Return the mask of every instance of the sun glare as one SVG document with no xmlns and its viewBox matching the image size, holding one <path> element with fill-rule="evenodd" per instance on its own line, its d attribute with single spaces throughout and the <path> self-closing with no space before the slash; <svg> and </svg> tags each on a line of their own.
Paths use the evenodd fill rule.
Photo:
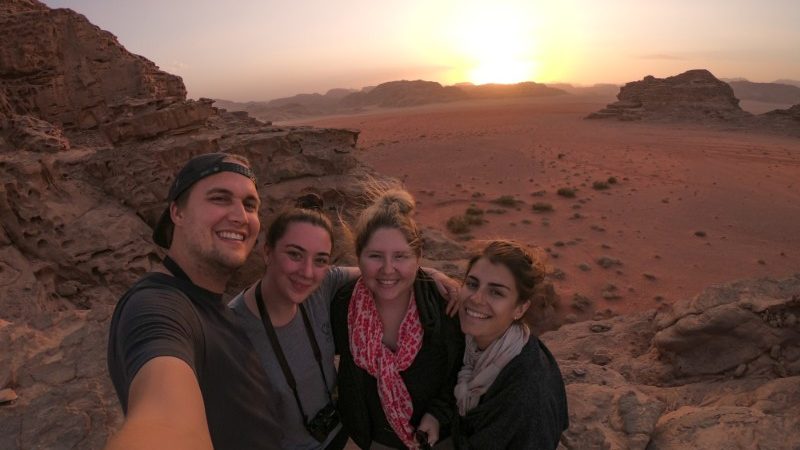
<svg viewBox="0 0 800 450">
<path fill-rule="evenodd" d="M 469 81 L 476 84 L 495 83 L 513 83 L 531 80 L 536 76 L 534 24 L 530 19 L 530 14 L 520 5 L 493 3 L 487 3 L 465 10 L 454 18 L 451 36 L 455 48 L 463 55 L 464 75 Z"/>
<path fill-rule="evenodd" d="M 528 61 L 519 61 L 511 59 L 497 59 L 495 60 L 486 60 L 469 72 L 469 81 L 475 84 L 497 83 L 508 84 L 531 80 L 535 71 L 533 63 Z"/>
</svg>

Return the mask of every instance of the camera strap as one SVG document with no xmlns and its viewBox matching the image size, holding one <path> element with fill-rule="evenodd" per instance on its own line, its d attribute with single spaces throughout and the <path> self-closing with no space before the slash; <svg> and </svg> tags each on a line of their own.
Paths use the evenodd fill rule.
<svg viewBox="0 0 800 450">
<path fill-rule="evenodd" d="M 165 256 L 165 257 L 162 263 L 173 275 L 176 278 L 184 280 L 194 284 L 182 268 L 169 256 Z"/>
<path fill-rule="evenodd" d="M 278 339 L 277 335 L 265 306 L 261 289 L 261 281 L 259 281 L 255 287 L 255 297 L 257 306 L 267 335 L 283 372 L 286 380 L 293 393 L 299 409 L 303 417 L 304 423 L 308 423 L 308 418 L 303 409 L 297 389 L 296 381 L 292 373 L 287 360 Z M 329 389 L 322 362 L 321 352 L 315 337 L 310 321 L 306 312 L 304 304 L 300 304 L 299 307 L 308 339 L 320 370 L 327 394 L 331 402 L 333 401 L 331 393 Z"/>
</svg>

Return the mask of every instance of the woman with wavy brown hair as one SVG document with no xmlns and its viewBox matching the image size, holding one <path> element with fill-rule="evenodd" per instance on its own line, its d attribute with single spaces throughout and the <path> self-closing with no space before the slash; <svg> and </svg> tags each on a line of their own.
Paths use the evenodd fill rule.
<svg viewBox="0 0 800 450">
<path fill-rule="evenodd" d="M 481 252 L 469 261 L 466 276 L 459 295 L 461 303 L 459 315 L 461 328 L 465 335 L 466 346 L 455 392 L 458 409 L 457 429 L 455 439 L 457 449 L 556 449 L 562 433 L 568 426 L 567 403 L 563 379 L 555 359 L 545 345 L 532 334 L 522 318 L 535 300 L 544 278 L 544 272 L 532 255 L 519 244 L 504 240 L 497 240 L 489 243 Z"/>
</svg>

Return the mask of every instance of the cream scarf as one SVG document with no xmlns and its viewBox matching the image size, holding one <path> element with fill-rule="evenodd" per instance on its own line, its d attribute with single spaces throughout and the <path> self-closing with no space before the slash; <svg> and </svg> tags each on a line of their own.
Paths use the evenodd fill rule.
<svg viewBox="0 0 800 450">
<path fill-rule="evenodd" d="M 493 342 L 483 351 L 479 350 L 475 341 L 471 336 L 466 336 L 466 346 L 463 361 L 464 365 L 458 374 L 458 380 L 454 390 L 459 415 L 464 416 L 469 411 L 478 405 L 480 398 L 490 387 L 502 369 L 515 357 L 520 353 L 529 340 L 530 332 L 526 325 L 519 323 L 513 323 L 504 334 Z"/>
</svg>

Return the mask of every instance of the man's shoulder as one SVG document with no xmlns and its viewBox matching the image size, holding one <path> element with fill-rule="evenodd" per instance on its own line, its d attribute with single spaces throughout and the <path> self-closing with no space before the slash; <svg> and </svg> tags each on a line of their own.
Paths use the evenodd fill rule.
<svg viewBox="0 0 800 450">
<path fill-rule="evenodd" d="M 139 291 L 147 289 L 153 289 L 162 290 L 186 296 L 181 290 L 176 283 L 177 279 L 168 274 L 160 272 L 149 272 L 137 280 L 126 292 L 123 297 L 132 295 Z"/>
<path fill-rule="evenodd" d="M 123 315 L 130 317 L 142 315 L 173 315 L 177 313 L 190 316 L 192 320 L 196 319 L 196 311 L 189 296 L 174 283 L 175 279 L 168 274 L 152 272 L 143 276 L 122 295 L 116 305 L 114 314 L 112 318 L 112 327 L 121 320 Z"/>
</svg>

